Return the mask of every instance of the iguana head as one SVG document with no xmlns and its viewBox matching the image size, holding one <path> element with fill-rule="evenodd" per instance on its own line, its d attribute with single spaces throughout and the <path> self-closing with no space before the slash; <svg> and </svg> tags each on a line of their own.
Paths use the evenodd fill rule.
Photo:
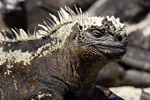
<svg viewBox="0 0 150 100">
<path fill-rule="evenodd" d="M 103 61 L 105 60 L 120 59 L 126 51 L 127 39 L 126 34 L 124 28 L 124 24 L 120 23 L 119 19 L 120 18 L 116 19 L 112 16 L 113 17 L 106 16 L 108 17 L 86 17 L 81 20 L 80 21 L 75 23 L 72 29 L 74 33 L 72 38 L 74 43 L 73 44 L 75 45 L 78 52 L 77 52 L 80 56 L 82 58 L 87 59 L 94 58 L 94 59 Z"/>
</svg>

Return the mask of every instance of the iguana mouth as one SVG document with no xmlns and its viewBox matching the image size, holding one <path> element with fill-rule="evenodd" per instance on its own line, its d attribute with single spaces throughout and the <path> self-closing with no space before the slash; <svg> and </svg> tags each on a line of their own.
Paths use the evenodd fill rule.
<svg viewBox="0 0 150 100">
<path fill-rule="evenodd" d="M 115 54 L 124 53 L 122 54 L 126 53 L 127 49 L 128 48 L 121 46 L 123 47 L 115 46 L 104 46 L 100 45 L 99 47 L 98 45 L 98 50 L 103 53 L 108 54 L 114 53 Z"/>
<path fill-rule="evenodd" d="M 110 43 L 110 41 L 107 43 L 103 43 L 101 42 L 94 46 L 98 48 L 97 49 L 101 52 L 105 54 L 122 54 L 122 55 L 126 53 L 127 49 L 126 46 L 127 48 L 128 41 L 127 43 L 127 38 L 125 37 L 121 37 L 124 38 L 123 40 L 119 41 L 111 41 Z"/>
<path fill-rule="evenodd" d="M 99 46 L 98 48 L 98 52 L 99 52 L 104 55 L 109 59 L 119 59 L 127 52 L 127 48 L 125 47 L 119 47 L 105 46 Z"/>
<path fill-rule="evenodd" d="M 122 45 L 118 46 L 120 45 L 115 46 L 109 45 L 92 45 L 90 46 L 99 52 L 105 55 L 109 55 L 111 57 L 112 56 L 116 56 L 114 55 L 119 56 L 117 55 L 123 56 L 127 51 L 126 45 Z"/>
<path fill-rule="evenodd" d="M 114 45 L 108 44 L 99 44 L 96 46 L 101 47 L 102 47 L 106 48 L 104 47 L 109 48 L 115 48 L 113 49 L 117 48 L 121 48 L 119 49 L 126 48 L 127 47 L 127 43 L 122 43 L 124 44 L 120 43 L 116 43 L 118 44 L 112 44 Z"/>
</svg>

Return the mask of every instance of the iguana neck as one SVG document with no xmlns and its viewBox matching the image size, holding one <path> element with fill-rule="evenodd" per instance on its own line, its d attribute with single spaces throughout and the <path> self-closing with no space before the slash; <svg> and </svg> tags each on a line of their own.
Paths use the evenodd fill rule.
<svg viewBox="0 0 150 100">
<path fill-rule="evenodd" d="M 49 61 L 51 64 L 49 67 L 50 72 L 51 70 L 51 75 L 60 79 L 66 83 L 68 84 L 71 89 L 76 95 L 77 97 L 82 99 L 82 97 L 84 98 L 89 96 L 90 92 L 92 92 L 92 89 L 94 85 L 94 82 L 96 78 L 98 71 L 108 62 L 100 62 L 95 60 L 98 58 L 89 59 L 85 57 L 83 59 L 79 57 L 76 52 L 76 49 L 72 47 L 69 47 L 69 45 L 66 45 L 58 50 L 57 52 L 53 53 L 49 59 Z"/>
<path fill-rule="evenodd" d="M 65 82 L 71 89 L 76 95 L 76 96 L 80 98 L 82 97 L 84 98 L 88 96 L 92 90 L 94 83 L 95 80 L 98 72 L 105 64 L 106 63 L 99 63 L 95 62 L 96 58 L 90 59 L 83 59 L 79 57 L 76 54 L 75 48 L 70 46 L 66 44 L 67 45 L 63 47 L 54 52 L 52 52 L 52 54 L 44 56 L 40 58 L 39 57 L 35 58 L 32 62 L 33 62 L 34 66 L 38 66 L 38 68 L 37 69 L 41 70 L 42 66 L 44 68 L 46 72 L 44 72 L 44 73 L 48 73 L 53 77 L 55 77 Z M 40 71 L 36 70 L 38 71 L 39 74 L 40 72 Z M 40 64 L 38 63 L 41 62 Z M 42 74 L 43 74 L 43 72 L 41 73 Z M 86 93 L 88 94 L 85 94 Z"/>
<path fill-rule="evenodd" d="M 103 61 L 101 62 L 95 61 L 97 58 L 88 59 L 91 57 L 83 58 L 83 59 L 79 57 L 80 58 L 76 59 L 75 58 L 73 59 L 77 61 L 74 61 L 74 65 L 76 69 L 76 72 L 78 76 L 76 79 L 77 79 L 77 86 L 73 85 L 72 87 L 74 92 L 76 92 L 75 95 L 76 93 L 78 97 L 82 99 L 80 100 L 83 100 L 83 98 L 86 100 L 87 97 L 87 100 L 90 95 L 92 91 L 93 93 L 93 88 L 94 88 L 97 75 L 99 71 L 100 70 L 105 66 L 107 62 L 103 62 Z M 70 87 L 72 85 L 71 83 Z"/>
</svg>

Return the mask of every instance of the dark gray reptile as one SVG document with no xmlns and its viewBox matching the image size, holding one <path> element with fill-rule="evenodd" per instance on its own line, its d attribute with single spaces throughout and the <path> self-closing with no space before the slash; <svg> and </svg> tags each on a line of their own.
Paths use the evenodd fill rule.
<svg viewBox="0 0 150 100">
<path fill-rule="evenodd" d="M 107 63 L 119 61 L 126 51 L 127 40 L 126 35 L 124 30 L 124 26 L 119 20 L 109 16 L 105 17 L 90 17 L 87 15 L 82 13 L 81 9 L 77 9 L 77 14 L 67 7 L 65 7 L 65 11 L 62 7 L 58 13 L 59 19 L 54 16 L 50 14 L 51 18 L 44 21 L 45 25 L 38 25 L 42 27 L 42 29 L 37 31 L 32 35 L 25 33 L 25 31 L 21 29 L 19 30 L 12 29 L 13 32 L 11 34 L 5 31 L 1 31 L 0 38 L 1 36 L 0 47 L 0 99 L 3 100 L 123 100 L 106 89 L 99 86 L 94 85 L 95 78 L 99 70 L 103 68 Z"/>
</svg>

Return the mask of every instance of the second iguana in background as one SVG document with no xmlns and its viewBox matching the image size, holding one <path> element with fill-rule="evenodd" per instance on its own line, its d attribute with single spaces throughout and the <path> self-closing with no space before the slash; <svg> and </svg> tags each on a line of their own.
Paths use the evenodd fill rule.
<svg viewBox="0 0 150 100">
<path fill-rule="evenodd" d="M 11 34 L 7 32 L 2 30 L 0 36 L 1 41 L 0 42 L 0 99 L 3 100 L 113 100 L 110 98 L 119 98 L 114 100 L 123 100 L 115 95 L 111 95 L 111 91 L 104 91 L 102 92 L 100 87 L 95 86 L 94 82 L 97 74 L 99 70 L 103 68 L 106 64 L 111 62 L 120 60 L 126 51 L 127 40 L 126 35 L 124 29 L 124 24 L 120 23 L 119 19 L 115 19 L 114 17 L 91 17 L 86 14 L 82 14 L 81 9 L 77 9 L 77 14 L 66 6 L 63 10 L 62 7 L 58 13 L 59 19 L 54 16 L 50 14 L 51 18 L 44 21 L 44 25 L 39 25 L 43 29 L 36 31 L 32 36 L 21 29 L 17 30 L 12 29 L 13 32 Z"/>
</svg>

